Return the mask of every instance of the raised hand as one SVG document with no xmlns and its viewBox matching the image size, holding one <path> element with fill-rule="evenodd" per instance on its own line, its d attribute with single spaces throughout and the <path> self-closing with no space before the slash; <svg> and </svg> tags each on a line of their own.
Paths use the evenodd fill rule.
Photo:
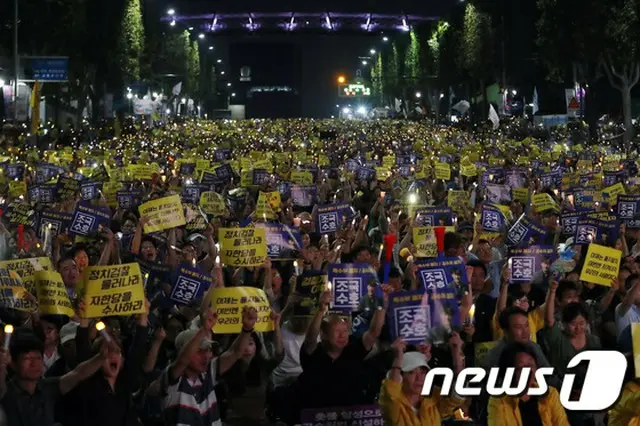
<svg viewBox="0 0 640 426">
<path fill-rule="evenodd" d="M 217 315 L 211 308 L 207 308 L 203 314 L 201 319 L 202 321 L 202 327 L 203 329 L 212 330 L 215 325 L 217 321 Z"/>
<path fill-rule="evenodd" d="M 402 337 L 398 337 L 391 345 L 391 348 L 395 356 L 397 357 L 403 354 L 406 350 L 407 344 Z"/>
<path fill-rule="evenodd" d="M 253 330 L 257 319 L 257 310 L 253 307 L 244 306 L 242 313 L 242 325 L 244 330 Z"/>
</svg>

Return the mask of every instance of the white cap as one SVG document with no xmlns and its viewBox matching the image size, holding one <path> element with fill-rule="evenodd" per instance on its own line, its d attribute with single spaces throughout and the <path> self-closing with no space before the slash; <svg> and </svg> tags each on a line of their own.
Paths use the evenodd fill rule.
<svg viewBox="0 0 640 426">
<path fill-rule="evenodd" d="M 199 330 L 195 329 L 190 329 L 181 332 L 176 336 L 175 341 L 175 346 L 178 352 L 179 351 L 194 338 L 195 338 Z M 213 341 L 209 339 L 203 339 L 200 345 L 200 349 L 211 348 Z"/>
<path fill-rule="evenodd" d="M 412 351 L 404 353 L 402 364 L 401 371 L 406 373 L 415 370 L 416 368 L 423 367 L 428 368 L 427 360 L 425 355 L 419 352 Z"/>
<path fill-rule="evenodd" d="M 70 321 L 61 328 L 60 333 L 60 342 L 63 346 L 67 342 L 71 340 L 75 339 L 79 325 L 79 323 L 72 321 Z"/>
</svg>

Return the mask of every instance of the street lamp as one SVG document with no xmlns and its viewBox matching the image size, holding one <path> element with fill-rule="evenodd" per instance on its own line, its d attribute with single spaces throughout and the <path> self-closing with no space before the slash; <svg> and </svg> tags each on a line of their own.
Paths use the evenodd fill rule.
<svg viewBox="0 0 640 426">
<path fill-rule="evenodd" d="M 344 84 L 346 82 L 346 78 L 342 75 L 340 75 L 337 80 L 339 84 Z"/>
<path fill-rule="evenodd" d="M 231 82 L 227 83 L 227 87 L 231 87 L 233 85 L 230 83 Z"/>
<path fill-rule="evenodd" d="M 387 36 L 385 36 L 382 38 L 383 42 L 388 42 L 389 40 Z"/>
<path fill-rule="evenodd" d="M 215 48 L 213 46 L 209 46 L 209 50 L 213 50 Z"/>
<path fill-rule="evenodd" d="M 175 14 L 175 10 L 172 8 L 168 10 L 167 13 L 168 15 L 173 16 Z"/>
<path fill-rule="evenodd" d="M 415 95 L 416 98 L 421 98 L 422 94 L 421 96 L 421 92 L 416 92 Z"/>
<path fill-rule="evenodd" d="M 367 65 L 367 61 L 365 60 L 364 60 L 361 62 L 363 63 L 361 64 L 366 66 Z"/>
<path fill-rule="evenodd" d="M 342 111 L 343 113 L 343 114 L 347 115 L 348 114 L 351 112 L 350 108 L 346 107 L 344 107 Z"/>
<path fill-rule="evenodd" d="M 220 73 L 221 75 L 225 75 L 225 71 L 221 71 Z"/>
<path fill-rule="evenodd" d="M 217 61 L 215 61 L 219 64 L 223 62 L 222 61 L 221 59 L 217 59 Z"/>
<path fill-rule="evenodd" d="M 188 31 L 193 31 L 194 27 L 190 26 L 189 28 L 188 26 Z"/>
<path fill-rule="evenodd" d="M 174 20 L 173 19 L 170 23 L 170 27 L 171 25 L 172 27 L 176 25 L 176 21 Z"/>
<path fill-rule="evenodd" d="M 515 96 L 517 95 L 517 90 L 513 89 L 515 90 L 512 90 L 512 95 Z"/>
<path fill-rule="evenodd" d="M 376 50 L 374 49 L 370 49 L 370 53 L 371 55 L 375 55 L 376 54 Z"/>
<path fill-rule="evenodd" d="M 204 33 L 200 33 L 198 37 L 201 39 L 204 39 L 205 38 L 205 34 Z"/>
<path fill-rule="evenodd" d="M 235 91 L 234 93 L 231 94 L 231 97 L 235 97 L 236 95 Z"/>
</svg>

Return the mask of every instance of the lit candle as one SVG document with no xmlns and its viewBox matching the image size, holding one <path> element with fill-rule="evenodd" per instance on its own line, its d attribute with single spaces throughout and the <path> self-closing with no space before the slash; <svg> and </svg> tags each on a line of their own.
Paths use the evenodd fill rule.
<svg viewBox="0 0 640 426">
<path fill-rule="evenodd" d="M 378 258 L 378 262 L 382 261 L 381 260 L 382 255 L 384 247 L 383 243 L 382 245 L 381 243 L 380 246 Z"/>
<path fill-rule="evenodd" d="M 469 314 L 469 321 L 473 323 L 474 321 L 475 308 L 475 304 L 474 304 L 470 307 L 469 311 L 468 316 Z"/>
<path fill-rule="evenodd" d="M 4 341 L 4 350 L 8 352 L 11 337 L 14 330 L 14 328 L 11 324 L 7 324 L 4 328 L 4 334 L 5 332 Z"/>
<path fill-rule="evenodd" d="M 111 337 L 106 330 L 106 325 L 101 321 L 100 321 L 96 323 L 95 327 L 105 340 L 110 343 L 112 341 Z"/>
<path fill-rule="evenodd" d="M 295 270 L 296 275 L 300 275 L 299 267 L 298 262 L 299 261 L 294 261 L 293 263 Z"/>
<path fill-rule="evenodd" d="M 216 256 L 215 261 L 216 266 L 220 266 L 220 256 L 218 256 L 220 255 Z"/>
</svg>

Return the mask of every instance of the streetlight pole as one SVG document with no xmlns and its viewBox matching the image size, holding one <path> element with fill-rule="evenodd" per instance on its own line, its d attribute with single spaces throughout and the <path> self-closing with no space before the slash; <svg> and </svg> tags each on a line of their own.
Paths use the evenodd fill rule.
<svg viewBox="0 0 640 426">
<path fill-rule="evenodd" d="M 18 90 L 19 68 L 18 36 L 18 21 L 19 23 L 18 14 L 18 0 L 14 0 L 14 71 L 15 75 L 14 86 L 14 97 L 13 101 L 14 105 L 14 115 L 15 123 L 17 126 L 18 116 Z"/>
</svg>

